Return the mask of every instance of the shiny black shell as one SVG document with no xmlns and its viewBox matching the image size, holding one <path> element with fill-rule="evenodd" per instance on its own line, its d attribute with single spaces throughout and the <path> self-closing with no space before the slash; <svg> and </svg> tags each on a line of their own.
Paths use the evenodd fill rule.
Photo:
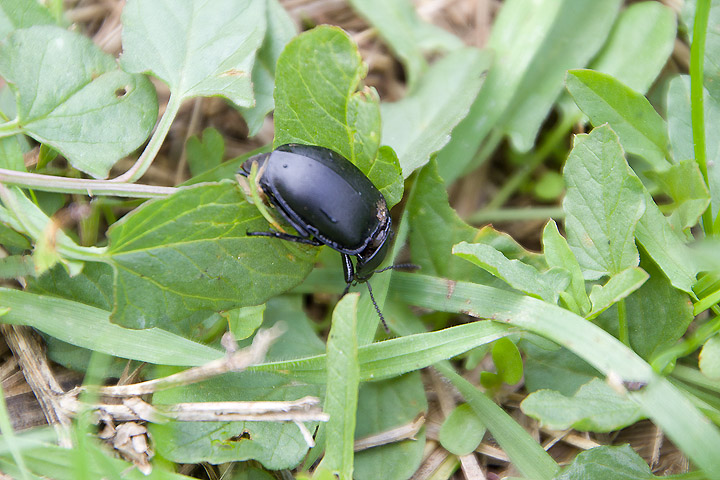
<svg viewBox="0 0 720 480">
<path fill-rule="evenodd" d="M 354 280 L 366 280 L 383 260 L 392 234 L 390 217 L 385 198 L 361 170 L 341 155 L 327 148 L 308 145 L 286 144 L 267 154 L 262 154 L 251 158 L 242 165 L 243 171 L 248 175 L 253 162 L 257 162 L 259 174 L 257 184 L 288 221 L 298 232 L 301 237 L 312 238 L 346 255 L 357 256 L 357 266 Z"/>
</svg>

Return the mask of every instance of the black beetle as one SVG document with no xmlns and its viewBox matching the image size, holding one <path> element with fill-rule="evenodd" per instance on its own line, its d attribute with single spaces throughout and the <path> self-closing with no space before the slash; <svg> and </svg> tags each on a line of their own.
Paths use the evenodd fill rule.
<svg viewBox="0 0 720 480">
<path fill-rule="evenodd" d="M 324 147 L 296 144 L 286 144 L 269 153 L 256 155 L 244 162 L 238 174 L 248 177 L 254 162 L 258 165 L 257 185 L 289 224 L 297 231 L 298 236 L 276 231 L 258 232 L 246 232 L 250 236 L 264 236 L 317 246 L 326 245 L 341 253 L 346 284 L 345 293 L 352 284 L 366 282 L 375 273 L 387 254 L 393 234 L 391 220 L 385 198 L 362 171 L 340 154 Z M 367 283 L 373 304 L 386 329 L 385 321 Z M 351 256 L 357 257 L 354 266 Z"/>
</svg>

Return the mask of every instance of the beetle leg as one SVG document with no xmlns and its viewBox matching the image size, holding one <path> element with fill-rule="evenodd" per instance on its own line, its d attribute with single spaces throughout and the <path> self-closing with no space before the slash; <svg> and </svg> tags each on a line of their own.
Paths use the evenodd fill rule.
<svg viewBox="0 0 720 480">
<path fill-rule="evenodd" d="M 345 281 L 349 288 L 355 278 L 355 270 L 350 256 L 346 254 L 342 254 L 343 271 L 345 277 Z"/>
<path fill-rule="evenodd" d="M 315 246 L 320 246 L 324 244 L 315 239 L 306 238 L 281 232 L 266 231 L 264 232 L 246 232 L 246 236 L 258 236 L 271 237 L 293 242 L 305 244 Z"/>
</svg>

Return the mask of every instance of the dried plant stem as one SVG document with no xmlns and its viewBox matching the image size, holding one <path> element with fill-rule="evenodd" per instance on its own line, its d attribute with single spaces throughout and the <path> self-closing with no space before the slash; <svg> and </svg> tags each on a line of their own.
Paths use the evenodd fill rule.
<svg viewBox="0 0 720 480">
<path fill-rule="evenodd" d="M 54 427 L 58 435 L 60 445 L 68 448 L 72 447 L 71 434 L 71 418 L 66 414 L 61 402 L 65 393 L 51 371 L 47 358 L 44 353 L 44 349 L 41 343 L 29 327 L 3 324 L 0 329 L 8 345 L 17 359 L 26 380 L 36 397 L 48 423 Z"/>
<path fill-rule="evenodd" d="M 283 328 L 277 324 L 271 328 L 258 331 L 251 346 L 201 366 L 192 368 L 169 376 L 135 384 L 101 387 L 97 390 L 100 395 L 122 397 L 140 396 L 175 387 L 195 383 L 229 372 L 239 372 L 254 364 L 261 363 L 270 345 L 283 333 Z"/>
</svg>

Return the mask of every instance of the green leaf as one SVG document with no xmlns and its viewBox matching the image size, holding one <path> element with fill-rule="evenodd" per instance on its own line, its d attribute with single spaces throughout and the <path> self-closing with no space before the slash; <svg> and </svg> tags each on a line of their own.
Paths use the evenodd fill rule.
<svg viewBox="0 0 720 480">
<path fill-rule="evenodd" d="M 202 132 L 202 140 L 196 136 L 190 137 L 186 143 L 187 161 L 192 177 L 196 176 L 220 165 L 224 156 L 225 148 L 224 140 L 219 132 L 215 128 L 209 127 Z"/>
<path fill-rule="evenodd" d="M 176 194 L 146 203 L 113 225 L 109 230 L 110 256 L 116 269 L 115 308 L 112 321 L 131 328 L 144 328 L 158 326 L 191 336 L 200 314 L 259 304 L 299 283 L 311 269 L 314 250 L 270 238 L 246 236 L 246 231 L 267 231 L 268 226 L 254 206 L 247 203 L 236 183 L 226 182 L 219 184 L 207 184 L 183 189 Z"/>
<path fill-rule="evenodd" d="M 390 378 L 427 367 L 441 360 L 452 358 L 478 346 L 490 343 L 516 331 L 503 326 L 484 321 L 479 321 L 427 333 L 420 333 L 366 345 L 359 347 L 358 355 L 361 381 L 378 380 Z M 326 378 L 326 355 L 318 355 L 251 366 L 250 370 L 257 371 L 285 372 L 297 379 L 314 383 L 323 383 Z"/>
<path fill-rule="evenodd" d="M 665 171 L 652 172 L 646 172 L 647 176 L 656 182 L 667 193 L 672 197 L 675 206 L 668 220 L 677 231 L 685 230 L 698 224 L 699 219 L 709 204 L 710 200 L 709 192 L 696 162 L 690 159 L 681 161 Z"/>
<path fill-rule="evenodd" d="M 563 87 L 563 78 L 568 69 L 583 67 L 600 49 L 611 28 L 622 2 L 615 0 L 599 2 L 591 0 L 544 0 L 531 3 L 521 0 L 505 1 L 494 23 L 488 46 L 495 54 L 496 61 L 490 71 L 468 115 L 455 129 L 451 141 L 438 155 L 441 176 L 449 183 L 458 177 L 472 161 L 484 139 L 494 128 L 510 136 L 513 146 L 520 151 L 527 151 L 532 147 L 538 131 Z"/>
<path fill-rule="evenodd" d="M 590 300 L 592 303 L 592 309 L 585 318 L 591 319 L 594 318 L 612 305 L 623 299 L 642 286 L 649 277 L 645 271 L 638 267 L 631 267 L 610 277 L 605 285 L 593 285 L 590 295 Z"/>
<path fill-rule="evenodd" d="M 362 383 L 359 394 L 357 416 L 356 438 L 379 433 L 411 423 L 421 414 L 427 412 L 428 406 L 422 378 L 419 371 L 378 382 Z M 408 479 L 418 469 L 422 461 L 425 444 L 425 433 L 423 429 L 413 438 L 361 451 L 355 454 L 355 470 L 353 478 L 357 480 L 394 479 Z"/>
<path fill-rule="evenodd" d="M 636 227 L 635 236 L 637 240 L 670 281 L 674 287 L 688 293 L 692 293 L 692 288 L 698 270 L 692 259 L 688 248 L 681 238 L 681 232 L 675 231 L 653 200 L 651 195 L 643 186 L 646 209 Z"/>
<path fill-rule="evenodd" d="M 472 278 L 484 283 L 493 281 L 494 277 L 452 254 L 452 246 L 462 241 L 473 242 L 478 230 L 463 221 L 449 205 L 447 192 L 443 180 L 438 176 L 436 160 L 431 160 L 429 164 L 421 169 L 407 206 L 408 220 L 413 227 L 410 232 L 409 239 L 412 261 L 419 265 L 424 273 L 454 279 L 463 279 Z"/>
<path fill-rule="evenodd" d="M 74 167 L 97 178 L 104 178 L 116 161 L 132 152 L 144 142 L 154 126 L 157 115 L 157 101 L 154 87 L 144 76 L 128 74 L 118 69 L 113 57 L 104 53 L 88 39 L 76 33 L 52 26 L 37 26 L 13 32 L 0 47 L 0 74 L 10 85 L 16 96 L 17 104 L 17 117 L 21 131 L 61 152 Z"/>
<path fill-rule="evenodd" d="M 486 286 L 431 278 L 420 274 L 405 274 L 394 272 L 393 289 L 402 299 L 411 304 L 443 311 L 462 312 L 481 318 L 489 318 L 519 327 L 542 336 L 566 347 L 607 375 L 611 372 L 623 381 L 642 382 L 648 385 L 638 391 L 628 393 L 632 400 L 641 405 L 644 414 L 660 427 L 669 438 L 710 478 L 720 478 L 720 459 L 716 454 L 720 446 L 720 431 L 675 387 L 668 380 L 654 372 L 652 367 L 619 341 L 597 326 L 560 307 L 523 295 Z M 491 432 L 491 424 L 482 417 Z"/>
<path fill-rule="evenodd" d="M 675 158 L 679 160 L 694 159 L 692 126 L 690 106 L 690 77 L 685 74 L 672 80 L 669 87 L 667 101 L 668 105 L 667 112 L 669 132 Z M 713 216 L 717 217 L 717 214 L 720 210 L 720 140 L 715 133 L 715 128 L 720 122 L 720 92 L 717 97 L 709 94 L 710 86 L 706 85 L 703 95 L 707 165 L 709 189 L 711 195 Z"/>
<path fill-rule="evenodd" d="M 185 463 L 195 463 L 206 461 L 214 464 L 255 459 L 271 470 L 293 468 L 299 464 L 307 453 L 308 446 L 297 426 L 292 423 L 264 422 L 171 422 L 167 424 L 151 424 L 150 429 L 160 453 L 170 460 Z M 237 401 L 292 401 L 308 395 L 321 396 L 323 392 L 322 386 L 305 384 L 289 376 L 266 372 L 243 372 L 223 375 L 202 383 L 173 389 L 157 393 L 153 397 L 153 403 L 157 405 L 187 402 Z M 290 299 L 273 299 L 267 304 L 265 328 L 283 321 L 286 329 L 285 334 L 273 344 L 267 355 L 269 361 L 323 352 L 323 344 L 312 331 L 312 327 L 301 307 L 301 297 Z M 309 430 L 313 431 L 317 424 L 306 424 Z"/>
<path fill-rule="evenodd" d="M 377 29 L 378 33 L 403 64 L 409 85 L 412 90 L 427 68 L 425 53 L 434 53 L 439 51 L 460 49 L 463 45 L 460 39 L 440 28 L 424 21 L 419 17 L 412 2 L 408 0 L 350 0 L 352 7 L 373 26 Z"/>
<path fill-rule="evenodd" d="M 643 157 L 656 171 L 667 169 L 670 165 L 665 159 L 668 144 L 667 127 L 664 121 L 645 97 L 607 74 L 588 70 L 569 70 L 566 77 L 566 87 L 579 107 L 596 127 L 606 123 L 616 132 L 625 150 L 629 153 Z"/>
<path fill-rule="evenodd" d="M 556 480 L 603 480 L 611 478 L 615 480 L 648 480 L 659 478 L 654 476 L 645 462 L 628 444 L 620 446 L 600 446 L 578 454 L 570 465 L 558 476 Z"/>
<path fill-rule="evenodd" d="M 573 396 L 569 398 L 556 391 L 548 390 L 540 390 L 530 394 L 520 405 L 523 413 L 540 421 L 542 425 L 552 429 L 561 430 L 572 428 L 582 431 L 603 432 L 608 432 L 620 429 L 633 424 L 643 418 L 640 406 L 632 400 L 622 397 L 616 392 L 604 381 L 596 378 L 581 387 Z"/>
<path fill-rule="evenodd" d="M 59 265 L 37 278 L 29 281 L 29 288 L 32 292 L 53 296 L 86 304 L 107 311 L 111 311 L 114 305 L 113 292 L 113 281 L 114 273 L 111 266 L 105 263 L 87 262 L 83 267 L 82 272 L 71 277 L 66 270 Z"/>
<path fill-rule="evenodd" d="M 626 268 L 637 266 L 639 259 L 633 236 L 635 226 L 645 211 L 645 202 L 642 183 L 632 172 L 625 159 L 616 134 L 608 126 L 596 127 L 590 134 L 576 136 L 574 145 L 564 168 L 564 175 L 568 186 L 563 208 L 566 214 L 566 227 L 569 245 L 582 267 L 585 279 L 596 279 L 605 275 L 618 273 Z"/>
<path fill-rule="evenodd" d="M 232 334 L 236 341 L 247 338 L 254 334 L 262 323 L 266 305 L 262 304 L 257 306 L 243 307 L 231 310 L 225 313 L 228 323 L 229 330 Z"/>
<path fill-rule="evenodd" d="M 146 475 L 130 462 L 116 458 L 110 454 L 104 446 L 97 445 L 92 441 L 85 442 L 83 451 L 69 449 L 30 438 L 25 434 L 14 438 L 20 445 L 23 458 L 31 471 L 40 476 L 33 476 L 32 479 L 51 478 L 58 480 L 77 480 L 79 471 L 83 468 L 89 478 L 125 478 L 129 480 L 192 480 L 191 477 L 167 471 L 159 462 L 154 463 L 152 471 Z M 0 470 L 14 478 L 23 478 L 15 462 L 8 452 L 1 452 L 0 457 Z M 78 464 L 78 460 L 83 462 L 82 468 Z"/>
<path fill-rule="evenodd" d="M 156 328 L 144 330 L 125 329 L 109 322 L 110 312 L 69 300 L 7 289 L 0 289 L 0 305 L 11 308 L 10 312 L 1 318 L 4 323 L 28 325 L 56 338 L 73 345 L 119 357 L 159 364 L 190 366 L 201 365 L 222 356 L 222 352 Z"/>
<path fill-rule="evenodd" d="M 711 379 L 720 379 L 720 336 L 716 335 L 707 340 L 700 351 L 699 360 L 699 367 L 702 373 L 707 377 Z"/>
<path fill-rule="evenodd" d="M 557 284 L 553 278 L 543 274 L 533 267 L 518 260 L 510 260 L 492 246 L 480 243 L 472 244 L 461 242 L 453 247 L 453 254 L 461 257 L 480 267 L 504 281 L 514 288 L 530 295 L 556 304 L 559 292 L 565 289 L 569 283 L 569 275 L 561 275 Z"/>
<path fill-rule="evenodd" d="M 428 162 L 431 155 L 441 149 L 450 139 L 450 132 L 466 115 L 484 80 L 484 72 L 490 65 L 490 54 L 471 48 L 465 48 L 456 51 L 434 63 L 426 73 L 420 77 L 417 85 L 409 95 L 396 103 L 383 103 L 381 107 L 383 126 L 382 136 L 383 142 L 393 147 L 400 159 L 400 164 L 405 178 Z"/>
<path fill-rule="evenodd" d="M 396 180 L 401 177 L 402 173 L 398 157 L 392 148 L 387 146 L 380 146 L 377 157 L 368 173 L 368 177 L 375 179 L 375 185 L 381 192 L 386 200 L 387 204 L 390 208 L 401 200 L 403 195 L 404 183 Z"/>
<path fill-rule="evenodd" d="M 644 255 L 641 261 L 641 267 L 646 270 L 650 277 L 636 292 L 625 300 L 626 314 L 628 324 L 630 344 L 635 352 L 651 363 L 657 355 L 680 340 L 694 318 L 692 304 L 688 295 L 674 288 L 653 262 L 648 260 Z M 614 308 L 599 319 L 609 332 L 614 332 L 617 324 L 617 315 Z"/>
<path fill-rule="evenodd" d="M 508 337 L 504 337 L 494 342 L 492 349 L 492 357 L 500 379 L 507 384 L 512 385 L 517 383 L 521 380 L 523 373 L 523 365 L 520 353 L 516 345 Z"/>
<path fill-rule="evenodd" d="M 555 221 L 551 219 L 546 225 L 543 231 L 542 241 L 543 245 L 543 252 L 549 266 L 563 269 L 570 273 L 569 298 L 560 293 L 561 297 L 569 304 L 570 309 L 579 314 L 583 314 L 589 311 L 591 306 L 585 287 L 585 281 L 579 264 L 575 256 L 570 249 L 565 238 L 560 235 Z"/>
<path fill-rule="evenodd" d="M 455 408 L 447 417 L 441 426 L 439 434 L 439 439 L 442 446 L 451 453 L 458 456 L 467 455 L 475 451 L 475 450 L 482 441 L 486 431 L 486 428 L 469 404 L 463 403 Z"/>
<path fill-rule="evenodd" d="M 55 21 L 50 13 L 48 9 L 35 0 L 0 0 L 0 41 L 14 30 L 31 27 L 35 25 L 54 25 Z"/>
<path fill-rule="evenodd" d="M 381 133 L 379 103 L 376 91 L 369 88 L 357 91 L 361 81 L 366 75 L 367 67 L 363 64 L 357 47 L 346 33 L 337 27 L 321 26 L 298 36 L 288 44 L 278 60 L 276 75 L 275 104 L 275 135 L 274 146 L 290 143 L 312 144 L 332 149 L 347 158 L 366 174 L 375 185 L 381 187 L 381 192 L 397 198 L 390 185 L 402 182 L 402 176 L 397 168 L 372 168 L 378 152 Z M 383 155 L 384 162 L 393 160 L 387 153 Z"/>
<path fill-rule="evenodd" d="M 590 65 L 592 69 L 612 76 L 632 89 L 643 94 L 647 92 L 665 65 L 674 48 L 677 30 L 677 19 L 672 9 L 660 3 L 652 1 L 644 1 L 629 5 L 619 15 L 604 47 Z"/>
<path fill-rule="evenodd" d="M 122 65 L 128 71 L 138 73 L 151 73 L 169 85 L 171 92 L 181 98 L 201 96 L 223 96 L 237 105 L 249 107 L 253 105 L 252 86 L 250 75 L 257 51 L 265 34 L 266 24 L 265 2 L 246 0 L 215 0 L 211 5 L 201 0 L 193 0 L 182 2 L 147 0 L 129 0 L 123 10 L 123 48 Z"/>
<path fill-rule="evenodd" d="M 327 381 L 324 411 L 330 415 L 330 419 L 325 428 L 326 437 L 325 455 L 319 467 L 333 471 L 340 479 L 349 479 L 353 478 L 354 460 L 353 451 L 359 383 L 358 346 L 356 336 L 358 294 L 350 294 L 343 297 L 333 310 L 332 323 L 327 348 Z"/>
<path fill-rule="evenodd" d="M 252 71 L 252 79 L 255 101 L 255 105 L 249 108 L 245 107 L 240 107 L 241 112 L 247 123 L 249 131 L 248 136 L 255 136 L 261 128 L 268 113 L 272 111 L 274 107 L 273 94 L 276 64 L 281 53 L 286 44 L 297 34 L 295 24 L 290 16 L 280 4 L 278 0 L 267 0 L 267 28 L 261 48 L 257 51 L 257 58 Z"/>
<path fill-rule="evenodd" d="M 527 478 L 543 480 L 550 480 L 558 473 L 559 467 L 552 458 L 516 421 L 491 399 L 484 394 L 475 386 L 456 373 L 447 362 L 441 362 L 435 366 L 441 374 L 447 378 L 458 389 L 477 416 L 481 419 L 500 446 L 508 455 L 514 466 Z"/>
<path fill-rule="evenodd" d="M 16 136 L 6 137 L 0 138 L 0 168 L 4 168 L 17 171 L 25 172 L 26 168 L 24 163 L 24 159 L 21 146 Z"/>
<path fill-rule="evenodd" d="M 601 375 L 596 369 L 579 357 L 565 348 L 557 347 L 548 350 L 523 339 L 522 345 L 525 356 L 524 372 L 525 376 L 525 386 L 529 392 L 545 389 L 555 390 L 566 396 L 572 396 L 582 385 Z"/>
</svg>

